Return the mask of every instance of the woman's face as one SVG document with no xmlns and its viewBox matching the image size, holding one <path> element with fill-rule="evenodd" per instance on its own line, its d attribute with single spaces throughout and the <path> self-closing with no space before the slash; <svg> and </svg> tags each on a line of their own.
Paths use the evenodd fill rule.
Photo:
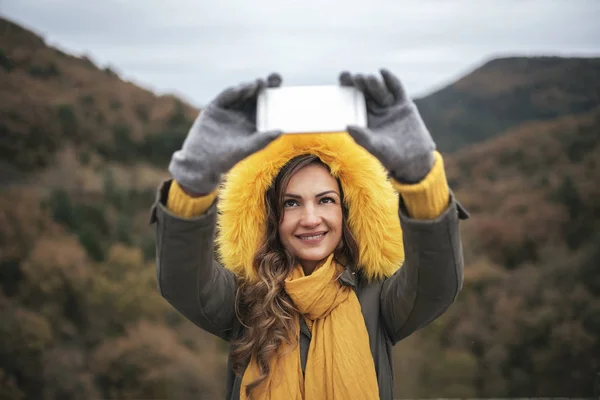
<svg viewBox="0 0 600 400">
<path fill-rule="evenodd" d="M 296 172 L 291 178 L 284 193 L 283 212 L 283 219 L 279 226 L 279 234 L 282 245 L 297 258 L 307 275 L 313 272 L 318 262 L 328 257 L 336 248 L 341 241 L 342 233 L 342 211 L 339 185 L 324 166 L 316 164 L 310 164 Z"/>
</svg>

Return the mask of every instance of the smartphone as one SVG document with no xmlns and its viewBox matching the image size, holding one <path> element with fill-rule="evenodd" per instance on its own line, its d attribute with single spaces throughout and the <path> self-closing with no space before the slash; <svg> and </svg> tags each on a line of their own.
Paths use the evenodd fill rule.
<svg viewBox="0 0 600 400">
<path fill-rule="evenodd" d="M 257 101 L 257 127 L 258 131 L 281 130 L 285 134 L 297 134 L 323 132 L 345 132 L 348 125 L 356 125 L 365 127 L 367 123 L 367 113 L 364 95 L 357 88 L 332 85 L 324 85 L 322 86 L 293 86 L 263 89 L 259 95 Z"/>
</svg>

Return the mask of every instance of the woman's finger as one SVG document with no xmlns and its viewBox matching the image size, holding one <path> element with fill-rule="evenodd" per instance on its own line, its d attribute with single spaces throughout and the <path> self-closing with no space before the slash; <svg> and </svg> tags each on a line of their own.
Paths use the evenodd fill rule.
<svg viewBox="0 0 600 400">
<path fill-rule="evenodd" d="M 282 82 L 282 78 L 280 74 L 278 73 L 271 73 L 267 78 L 267 87 L 272 88 L 278 87 L 281 86 Z"/>
<path fill-rule="evenodd" d="M 340 73 L 339 78 L 339 82 L 341 86 L 350 87 L 356 86 L 354 84 L 354 82 L 352 76 L 349 71 L 344 71 Z"/>
<path fill-rule="evenodd" d="M 216 105 L 222 108 L 229 108 L 234 106 L 239 103 L 256 96 L 258 93 L 266 84 L 263 79 L 256 79 L 255 81 L 241 84 L 237 86 L 226 89 L 218 95 L 214 102 Z"/>
<path fill-rule="evenodd" d="M 257 97 L 259 92 L 266 86 L 266 81 L 261 78 L 257 79 L 251 84 L 244 88 L 240 94 L 239 99 L 241 102 L 253 99 Z"/>
<path fill-rule="evenodd" d="M 381 69 L 380 72 L 382 76 L 386 86 L 393 96 L 397 102 L 406 100 L 406 93 L 402 84 L 398 78 L 392 73 L 386 69 Z"/>
<path fill-rule="evenodd" d="M 379 105 L 384 107 L 393 104 L 394 98 L 384 85 L 382 82 L 373 75 L 369 75 L 366 79 L 366 85 L 370 95 L 373 99 Z"/>
</svg>

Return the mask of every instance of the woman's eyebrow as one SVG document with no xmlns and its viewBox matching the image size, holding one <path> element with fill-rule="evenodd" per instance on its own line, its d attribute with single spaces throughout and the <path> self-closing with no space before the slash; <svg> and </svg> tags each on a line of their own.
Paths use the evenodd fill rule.
<svg viewBox="0 0 600 400">
<path fill-rule="evenodd" d="M 320 197 L 330 193 L 334 193 L 339 196 L 339 194 L 334 190 L 330 190 L 326 191 L 316 194 L 315 197 Z M 290 193 L 285 193 L 285 197 L 300 199 L 303 197 L 301 196 L 296 194 Z"/>
<path fill-rule="evenodd" d="M 334 193 L 339 196 L 339 194 L 334 190 L 329 190 L 327 191 L 326 191 L 316 194 L 315 197 L 320 197 L 327 194 L 332 193 Z"/>
</svg>

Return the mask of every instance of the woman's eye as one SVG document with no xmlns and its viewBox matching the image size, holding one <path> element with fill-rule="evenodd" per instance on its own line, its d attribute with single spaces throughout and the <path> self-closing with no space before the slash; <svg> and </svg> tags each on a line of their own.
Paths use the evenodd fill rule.
<svg viewBox="0 0 600 400">
<path fill-rule="evenodd" d="M 321 202 L 328 203 L 335 203 L 335 200 L 333 198 L 329 197 L 325 197 L 321 199 Z"/>
<path fill-rule="evenodd" d="M 291 207 L 296 205 L 298 203 L 294 200 L 289 199 L 284 201 L 284 207 Z"/>
</svg>

